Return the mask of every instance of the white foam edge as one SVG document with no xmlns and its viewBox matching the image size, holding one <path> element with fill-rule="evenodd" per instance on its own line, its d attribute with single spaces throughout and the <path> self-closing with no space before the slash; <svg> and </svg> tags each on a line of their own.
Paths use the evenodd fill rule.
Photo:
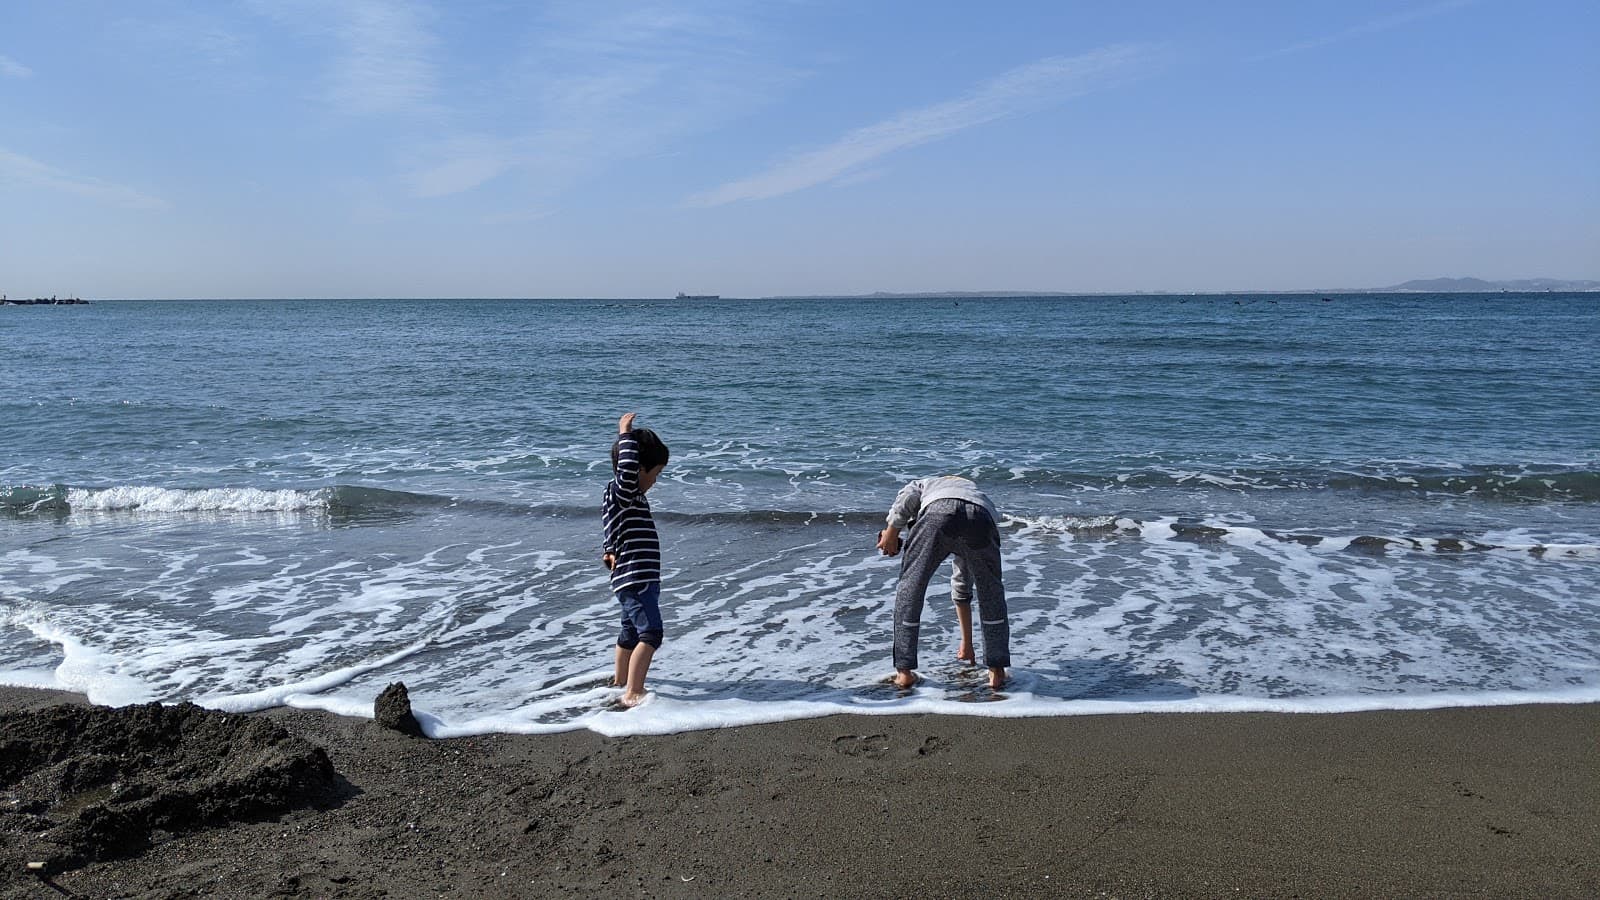
<svg viewBox="0 0 1600 900">
<path fill-rule="evenodd" d="M 20 688 L 51 690 L 67 690 L 56 677 L 54 670 L 46 669 L 0 669 L 0 686 Z"/>
<path fill-rule="evenodd" d="M 415 707 L 413 711 L 426 737 L 437 739 L 497 734 L 553 734 L 587 729 L 608 737 L 673 734 L 701 730 L 769 724 L 839 715 L 879 716 L 928 714 L 993 718 L 1043 718 L 1097 715 L 1227 713 L 1329 714 L 1536 705 L 1564 705 L 1600 702 L 1600 686 L 1549 691 L 1510 691 L 1299 698 L 1261 698 L 1206 694 L 1181 700 L 1075 700 L 1043 699 L 1026 692 L 1005 692 L 1005 699 L 989 702 L 946 700 L 938 689 L 918 688 L 906 695 L 880 700 L 841 694 L 830 700 L 754 701 L 737 699 L 687 700 L 652 691 L 641 705 L 629 710 L 602 709 L 562 722 L 541 722 L 529 720 L 545 704 L 453 722 Z M 423 642 L 377 661 L 341 669 L 313 679 L 241 695 L 201 698 L 197 704 L 228 712 L 251 712 L 276 706 L 320 710 L 347 717 L 372 718 L 372 701 L 319 694 L 418 650 Z M 103 691 L 85 692 L 80 681 L 66 680 L 48 670 L 0 669 L 0 686 L 82 692 L 96 705 L 117 706 L 148 699 L 115 701 Z M 599 687 L 561 699 L 564 706 L 606 703 L 621 692 L 617 688 Z M 587 674 L 570 679 L 576 683 L 596 676 Z"/>
<path fill-rule="evenodd" d="M 587 729 L 608 737 L 669 734 L 719 728 L 750 726 L 845 714 L 862 716 L 930 714 L 1001 718 L 1037 718 L 1127 714 L 1252 713 L 1325 714 L 1600 702 L 1600 686 L 1552 691 L 1512 691 L 1276 699 L 1210 695 L 1167 701 L 1042 699 L 1028 693 L 1006 693 L 1004 701 L 964 702 L 933 695 L 942 691 L 919 688 L 908 695 L 888 700 L 868 700 L 851 696 L 829 700 L 753 701 L 737 699 L 687 700 L 652 691 L 643 704 L 630 710 L 603 709 L 563 722 L 530 722 L 527 709 L 451 723 L 418 713 L 424 732 L 435 738 L 464 737 L 495 733 L 546 734 Z M 602 688 L 588 693 L 600 696 L 617 690 Z"/>
<path fill-rule="evenodd" d="M 252 712 L 276 706 L 290 706 L 298 708 L 319 708 L 345 715 L 372 715 L 370 702 L 361 713 L 358 704 L 332 697 L 314 701 L 314 696 L 336 688 L 370 672 L 390 666 L 414 654 L 430 644 L 436 635 L 430 634 L 408 646 L 381 657 L 332 670 L 314 677 L 246 693 L 208 695 L 193 700 L 197 705 L 226 712 Z M 336 709 L 328 704 L 338 704 Z M 354 707 L 357 712 L 347 712 Z"/>
<path fill-rule="evenodd" d="M 64 629 L 52 623 L 32 618 L 17 617 L 14 621 L 27 629 L 40 639 L 57 645 L 62 652 L 62 660 L 48 677 L 41 677 L 43 670 L 16 670 L 0 673 L 0 684 L 67 691 L 82 694 L 93 704 L 114 707 L 149 702 L 157 698 L 152 687 L 139 680 L 115 671 L 115 657 L 83 644 Z"/>
</svg>

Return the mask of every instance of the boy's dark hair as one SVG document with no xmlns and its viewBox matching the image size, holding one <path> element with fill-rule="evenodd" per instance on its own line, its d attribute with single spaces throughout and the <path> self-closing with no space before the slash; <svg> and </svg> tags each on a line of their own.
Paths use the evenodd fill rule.
<svg viewBox="0 0 1600 900">
<path fill-rule="evenodd" d="M 636 428 L 631 432 L 637 442 L 639 459 L 641 470 L 647 470 L 667 464 L 669 460 L 669 450 L 656 433 L 647 428 Z M 610 453 L 613 471 L 617 470 L 618 456 L 618 442 L 614 441 Z"/>
</svg>

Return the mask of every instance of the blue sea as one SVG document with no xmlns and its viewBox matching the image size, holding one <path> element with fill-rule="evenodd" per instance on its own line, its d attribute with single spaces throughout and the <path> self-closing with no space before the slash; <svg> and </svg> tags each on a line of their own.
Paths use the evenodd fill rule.
<svg viewBox="0 0 1600 900">
<path fill-rule="evenodd" d="M 589 729 L 608 734 L 659 733 L 847 712 L 1040 716 L 1142 711 L 1326 711 L 1600 700 L 1600 294 L 1492 294 L 744 300 L 121 301 L 0 311 L 0 683 L 82 690 L 97 704 L 189 700 L 231 711 L 286 705 L 365 715 L 384 684 L 403 680 L 432 735 Z M 890 620 L 899 560 L 878 557 L 873 540 L 897 488 L 908 478 L 951 473 L 973 477 L 998 504 L 1013 638 L 1014 681 L 997 693 L 958 661 L 948 586 L 936 578 L 922 627 L 924 682 L 906 694 L 890 687 Z M 643 707 L 623 711 L 607 685 L 618 613 L 600 560 L 599 506 L 617 416 L 631 410 L 665 438 L 673 459 L 651 497 L 664 543 L 666 636 Z"/>
</svg>

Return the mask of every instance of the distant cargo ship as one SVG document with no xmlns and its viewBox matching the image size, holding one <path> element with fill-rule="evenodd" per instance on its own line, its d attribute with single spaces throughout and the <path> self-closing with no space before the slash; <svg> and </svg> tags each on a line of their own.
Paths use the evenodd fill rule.
<svg viewBox="0 0 1600 900">
<path fill-rule="evenodd" d="M 716 300 L 720 299 L 720 295 L 692 295 L 681 292 L 678 292 L 675 299 L 680 300 Z"/>
</svg>

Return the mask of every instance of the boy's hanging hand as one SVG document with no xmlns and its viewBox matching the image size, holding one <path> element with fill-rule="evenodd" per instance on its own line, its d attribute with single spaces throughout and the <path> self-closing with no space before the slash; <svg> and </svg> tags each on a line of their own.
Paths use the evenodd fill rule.
<svg viewBox="0 0 1600 900">
<path fill-rule="evenodd" d="M 602 558 L 604 564 L 607 569 L 610 570 L 614 569 L 616 559 L 615 554 L 605 553 Z"/>
<path fill-rule="evenodd" d="M 899 551 L 901 542 L 898 529 L 884 528 L 878 535 L 877 547 L 884 556 L 894 557 Z"/>
</svg>

